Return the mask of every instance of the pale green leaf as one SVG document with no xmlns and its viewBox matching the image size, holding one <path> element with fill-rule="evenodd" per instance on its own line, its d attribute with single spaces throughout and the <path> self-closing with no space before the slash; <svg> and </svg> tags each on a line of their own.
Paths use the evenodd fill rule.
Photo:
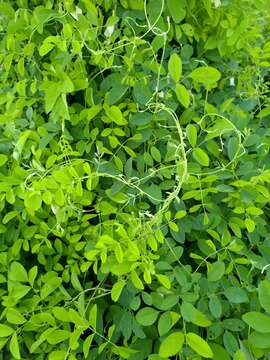
<svg viewBox="0 0 270 360">
<path fill-rule="evenodd" d="M 216 69 L 212 67 L 208 66 L 202 66 L 204 67 L 199 67 L 192 71 L 192 72 L 190 75 L 191 78 L 195 81 L 201 83 L 205 86 L 208 87 L 211 85 L 215 84 L 221 77 L 221 73 Z"/>
<path fill-rule="evenodd" d="M 158 280 L 165 288 L 169 289 L 171 288 L 171 284 L 170 280 L 166 275 L 160 274 L 156 274 L 156 276 Z"/>
<path fill-rule="evenodd" d="M 270 333 L 270 316 L 264 314 L 259 312 L 253 311 L 252 311 L 243 315 L 242 318 L 250 327 L 259 332 L 264 333 Z"/>
<path fill-rule="evenodd" d="M 8 308 L 7 310 L 6 317 L 8 322 L 12 324 L 16 324 L 19 325 L 25 323 L 26 321 L 25 317 L 16 309 L 12 308 Z"/>
<path fill-rule="evenodd" d="M 40 56 L 44 56 L 52 50 L 55 46 L 55 44 L 47 42 L 45 42 L 40 46 L 39 50 L 39 54 Z"/>
<path fill-rule="evenodd" d="M 175 53 L 173 53 L 170 57 L 168 64 L 169 75 L 174 81 L 176 83 L 180 80 L 182 73 L 182 62 L 180 57 Z"/>
<path fill-rule="evenodd" d="M 196 125 L 188 124 L 186 128 L 186 134 L 189 142 L 192 147 L 195 147 L 197 143 L 197 130 L 195 126 Z"/>
<path fill-rule="evenodd" d="M 85 358 L 87 358 L 89 353 L 91 344 L 95 335 L 96 334 L 91 334 L 84 340 L 83 345 L 83 351 Z"/>
<path fill-rule="evenodd" d="M 246 218 L 245 221 L 245 225 L 249 233 L 252 233 L 255 229 L 255 222 L 250 218 Z"/>
<path fill-rule="evenodd" d="M 47 335 L 46 339 L 49 344 L 55 345 L 64 341 L 69 338 L 71 333 L 68 331 L 67 330 L 55 329 L 54 331 Z"/>
<path fill-rule="evenodd" d="M 22 264 L 18 262 L 13 262 L 10 267 L 9 276 L 10 279 L 15 281 L 22 282 L 28 282 L 28 276 L 27 272 Z"/>
<path fill-rule="evenodd" d="M 144 326 L 149 326 L 153 324 L 154 324 L 157 319 L 159 313 L 158 311 L 154 309 L 149 307 L 146 307 L 142 309 L 136 314 L 136 319 L 138 323 Z"/>
<path fill-rule="evenodd" d="M 196 309 L 193 305 L 189 303 L 184 301 L 181 306 L 181 314 L 184 319 L 185 320 L 193 323 L 196 325 L 203 327 L 207 327 L 211 325 L 211 321 L 200 311 Z"/>
<path fill-rule="evenodd" d="M 12 355 L 15 359 L 21 359 L 19 346 L 16 332 L 14 332 L 11 338 L 9 346 L 10 351 Z"/>
<path fill-rule="evenodd" d="M 225 270 L 225 267 L 224 262 L 220 261 L 215 261 L 217 262 L 212 263 L 210 268 L 212 269 L 208 272 L 207 278 L 208 276 L 208 281 L 213 282 L 220 280 L 224 274 Z"/>
<path fill-rule="evenodd" d="M 126 125 L 127 123 L 127 122 L 123 117 L 121 110 L 116 106 L 112 105 L 114 106 L 108 107 L 110 106 L 104 106 L 105 111 L 107 116 L 114 122 L 118 125 Z"/>
<path fill-rule="evenodd" d="M 14 332 L 14 329 L 9 326 L 4 324 L 0 324 L 0 338 L 4 337 L 8 337 L 9 336 Z"/>
<path fill-rule="evenodd" d="M 144 286 L 136 271 L 135 270 L 131 272 L 131 280 L 134 286 L 138 289 L 143 290 L 144 288 Z"/>
<path fill-rule="evenodd" d="M 200 148 L 194 148 L 192 154 L 194 159 L 201 165 L 206 167 L 209 166 L 209 158 L 206 152 Z"/>
<path fill-rule="evenodd" d="M 251 333 L 250 332 L 248 339 L 251 344 L 257 348 L 261 349 L 265 349 L 269 348 L 270 340 L 270 333 L 260 333 L 255 331 Z M 246 360 L 245 358 L 244 360 Z"/>
<path fill-rule="evenodd" d="M 42 198 L 40 193 L 38 192 L 32 191 L 34 192 L 28 192 L 25 197 L 24 202 L 26 208 L 31 212 L 37 211 L 41 206 L 42 204 Z"/>
<path fill-rule="evenodd" d="M 247 360 L 245 353 L 242 349 L 238 349 L 234 355 L 233 360 Z"/>
<path fill-rule="evenodd" d="M 181 210 L 177 211 L 177 212 L 174 217 L 176 219 L 180 219 L 186 216 L 187 212 L 184 210 Z"/>
<path fill-rule="evenodd" d="M 91 309 L 89 313 L 89 326 L 90 326 L 95 330 L 96 330 L 97 316 L 97 304 L 94 304 Z"/>
<path fill-rule="evenodd" d="M 170 14 L 172 17 L 174 22 L 176 23 L 180 23 L 185 17 L 186 13 L 185 6 L 185 2 L 182 0 L 167 0 L 167 4 Z"/>
<path fill-rule="evenodd" d="M 188 108 L 190 104 L 190 95 L 188 91 L 184 85 L 180 84 L 176 84 L 176 86 L 175 90 L 178 101 L 186 108 Z"/>
<path fill-rule="evenodd" d="M 7 161 L 8 159 L 7 155 L 3 154 L 0 154 L 0 167 L 4 165 Z"/>
<path fill-rule="evenodd" d="M 125 281 L 121 280 L 117 281 L 113 286 L 111 292 L 111 297 L 114 302 L 117 302 L 120 296 L 125 285 Z"/>
<path fill-rule="evenodd" d="M 236 287 L 230 286 L 232 287 L 227 287 L 224 292 L 225 295 L 231 303 L 241 303 L 248 302 L 248 297 L 246 291 L 242 288 Z"/>
<path fill-rule="evenodd" d="M 259 301 L 262 308 L 266 310 L 269 314 L 270 312 L 270 281 L 266 279 L 261 281 L 260 282 L 258 288 Z"/>
<path fill-rule="evenodd" d="M 192 349 L 193 350 L 200 355 L 206 358 L 213 358 L 213 353 L 210 347 L 206 341 L 198 335 L 194 333 L 187 333 L 186 338 L 187 343 Z"/>
<path fill-rule="evenodd" d="M 161 344 L 159 350 L 159 356 L 164 357 L 168 357 L 176 355 L 181 350 L 184 343 L 184 336 L 182 332 L 174 332 L 164 339 Z"/>
</svg>

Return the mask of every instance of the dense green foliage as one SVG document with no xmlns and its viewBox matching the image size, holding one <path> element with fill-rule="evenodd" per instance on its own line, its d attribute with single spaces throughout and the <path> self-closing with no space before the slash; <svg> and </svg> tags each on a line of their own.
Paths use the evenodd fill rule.
<svg viewBox="0 0 270 360">
<path fill-rule="evenodd" d="M 219 360 L 270 359 L 270 239 L 269 232 L 270 166 L 270 115 L 269 86 L 270 49 L 268 0 L 16 0 L 2 0 L 0 4 L 0 249 L 0 359 L 99 360 L 111 359 L 150 360 L 174 359 L 193 360 L 208 358 Z"/>
</svg>

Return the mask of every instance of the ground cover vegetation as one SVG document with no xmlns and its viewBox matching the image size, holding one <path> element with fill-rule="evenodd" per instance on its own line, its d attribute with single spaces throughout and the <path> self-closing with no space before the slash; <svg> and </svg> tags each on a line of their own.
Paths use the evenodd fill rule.
<svg viewBox="0 0 270 360">
<path fill-rule="evenodd" d="M 270 358 L 270 239 L 269 233 L 270 163 L 269 151 L 270 135 L 269 69 L 270 65 L 269 4 L 268 0 L 32 0 L 0 1 L 0 233 L 0 359 L 70 360 L 81 359 L 119 359 L 142 360 L 183 359 L 250 360 Z"/>
</svg>

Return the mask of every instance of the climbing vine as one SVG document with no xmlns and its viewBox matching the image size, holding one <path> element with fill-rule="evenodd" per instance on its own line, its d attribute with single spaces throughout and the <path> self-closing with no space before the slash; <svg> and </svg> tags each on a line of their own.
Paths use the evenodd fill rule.
<svg viewBox="0 0 270 360">
<path fill-rule="evenodd" d="M 69 1 L 10 0 L 0 2 L 0 207 L 1 211 L 0 236 L 0 359 L 47 359 L 51 360 L 100 359 L 158 360 L 163 359 L 194 359 L 208 358 L 230 360 L 270 359 L 270 322 L 269 227 L 268 223 L 270 171 L 269 164 L 269 68 L 270 64 L 269 19 L 266 0 L 249 1 L 241 0 L 90 0 Z"/>
</svg>

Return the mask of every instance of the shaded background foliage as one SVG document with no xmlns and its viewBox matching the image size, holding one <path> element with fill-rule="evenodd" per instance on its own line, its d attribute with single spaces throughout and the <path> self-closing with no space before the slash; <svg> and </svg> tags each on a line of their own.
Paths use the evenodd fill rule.
<svg viewBox="0 0 270 360">
<path fill-rule="evenodd" d="M 182 359 L 268 359 L 270 346 L 269 207 L 269 135 L 270 104 L 268 99 L 270 46 L 267 1 L 221 0 L 152 0 L 18 1 L 0 1 L 0 62 L 1 66 L 0 115 L 0 205 L 1 213 L 0 236 L 0 335 L 1 359 L 107 359 L 156 360 L 169 358 Z"/>
</svg>

